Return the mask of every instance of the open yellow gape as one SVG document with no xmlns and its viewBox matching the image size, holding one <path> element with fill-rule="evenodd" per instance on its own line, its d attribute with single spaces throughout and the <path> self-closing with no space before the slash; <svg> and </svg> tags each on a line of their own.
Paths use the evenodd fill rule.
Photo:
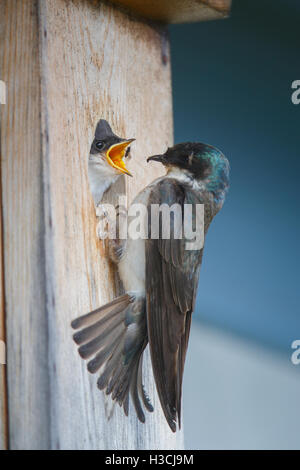
<svg viewBox="0 0 300 470">
<path fill-rule="evenodd" d="M 106 157 L 109 164 L 113 167 L 117 169 L 122 173 L 132 176 L 132 175 L 127 169 L 123 160 L 123 159 L 125 155 L 126 149 L 134 139 L 128 139 L 128 140 L 112 145 L 108 150 L 106 154 Z"/>
</svg>

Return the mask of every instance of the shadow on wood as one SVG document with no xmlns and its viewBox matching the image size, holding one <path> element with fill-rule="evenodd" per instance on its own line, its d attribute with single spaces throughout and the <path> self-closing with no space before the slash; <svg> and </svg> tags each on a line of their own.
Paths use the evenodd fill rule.
<svg viewBox="0 0 300 470">
<path fill-rule="evenodd" d="M 115 4 L 120 6 L 129 11 L 141 16 L 142 17 L 166 23 L 178 23 L 204 21 L 223 18 L 229 15 L 231 0 L 110 0 Z"/>
</svg>

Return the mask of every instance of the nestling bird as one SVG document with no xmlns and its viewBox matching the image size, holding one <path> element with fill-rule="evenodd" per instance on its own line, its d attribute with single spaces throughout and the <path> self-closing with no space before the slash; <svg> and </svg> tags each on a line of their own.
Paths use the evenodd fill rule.
<svg viewBox="0 0 300 470">
<path fill-rule="evenodd" d="M 126 167 L 123 158 L 128 156 L 130 149 L 129 145 L 136 139 L 127 139 L 121 138 L 114 134 L 109 124 L 105 119 L 100 119 L 96 127 L 95 136 L 91 146 L 88 163 L 88 173 L 91 190 L 96 207 L 100 202 L 104 193 L 122 174 L 126 174 L 132 176 Z"/>
<path fill-rule="evenodd" d="M 91 374 L 99 371 L 98 388 L 104 390 L 123 408 L 127 416 L 130 394 L 139 420 L 145 422 L 143 406 L 149 411 L 154 410 L 144 390 L 142 382 L 142 360 L 145 347 L 149 344 L 155 381 L 162 408 L 169 426 L 174 432 L 180 427 L 182 382 L 192 314 L 194 309 L 203 250 L 186 250 L 186 237 L 177 240 L 174 234 L 174 219 L 171 219 L 171 236 L 167 239 L 162 238 L 160 231 L 158 238 L 117 240 L 110 240 L 113 259 L 118 263 L 118 270 L 126 293 L 98 309 L 73 321 L 71 326 L 79 331 L 74 334 L 74 340 L 79 346 L 79 353 L 84 359 L 91 358 L 87 366 Z M 210 145 L 200 143 L 180 143 L 169 149 L 163 154 L 150 157 L 146 161 L 162 162 L 166 169 L 166 175 L 155 180 L 138 194 L 133 203 L 145 204 L 150 215 L 152 204 L 179 204 L 184 218 L 186 204 L 191 204 L 194 209 L 197 204 L 204 204 L 204 234 L 217 213 L 222 208 L 229 185 L 229 164 L 222 152 Z M 147 216 L 143 223 L 151 225 Z"/>
</svg>

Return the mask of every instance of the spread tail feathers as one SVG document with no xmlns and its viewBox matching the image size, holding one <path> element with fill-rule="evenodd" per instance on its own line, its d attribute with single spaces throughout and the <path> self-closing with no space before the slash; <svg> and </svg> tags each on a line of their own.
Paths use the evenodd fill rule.
<svg viewBox="0 0 300 470">
<path fill-rule="evenodd" d="M 72 328 L 78 330 L 72 338 L 79 347 L 78 352 L 83 359 L 90 359 L 87 365 L 89 372 L 94 373 L 101 371 L 97 383 L 99 389 L 106 391 L 107 395 L 111 394 L 112 399 L 119 403 L 124 409 L 125 414 L 128 415 L 129 399 L 130 394 L 139 420 L 144 423 L 145 419 L 142 403 L 149 412 L 154 410 L 144 390 L 142 382 L 142 364 L 143 352 L 148 342 L 147 333 L 145 305 L 145 298 L 136 296 L 132 293 L 127 293 L 117 298 L 104 306 L 76 319 L 72 323 Z"/>
</svg>

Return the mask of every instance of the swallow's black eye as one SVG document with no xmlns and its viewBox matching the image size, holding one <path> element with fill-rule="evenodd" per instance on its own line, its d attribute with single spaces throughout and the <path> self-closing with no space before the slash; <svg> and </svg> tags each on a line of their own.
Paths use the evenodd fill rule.
<svg viewBox="0 0 300 470">
<path fill-rule="evenodd" d="M 104 146 L 104 142 L 102 141 L 97 141 L 95 145 L 98 150 L 102 150 Z"/>
</svg>

